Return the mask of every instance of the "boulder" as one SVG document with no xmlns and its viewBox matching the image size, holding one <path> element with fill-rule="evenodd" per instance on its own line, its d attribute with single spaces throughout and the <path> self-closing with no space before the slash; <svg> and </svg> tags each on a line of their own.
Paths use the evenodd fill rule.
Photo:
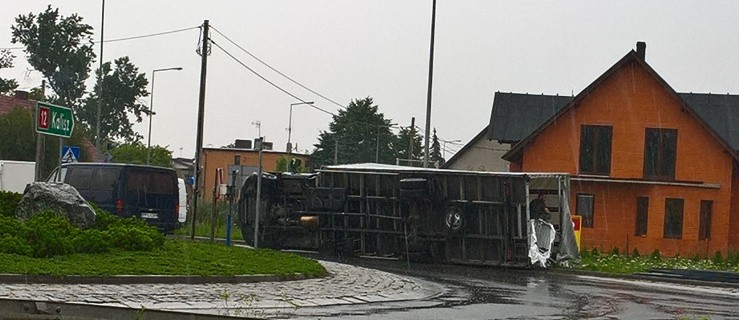
<svg viewBox="0 0 739 320">
<path fill-rule="evenodd" d="M 75 188 L 67 184 L 58 183 L 34 182 L 27 185 L 22 198 L 16 210 L 16 217 L 25 221 L 29 219 L 39 212 L 47 210 L 53 210 L 58 212 L 67 217 L 71 224 L 81 228 L 87 228 L 91 226 L 95 223 L 95 212 L 78 192 Z"/>
</svg>

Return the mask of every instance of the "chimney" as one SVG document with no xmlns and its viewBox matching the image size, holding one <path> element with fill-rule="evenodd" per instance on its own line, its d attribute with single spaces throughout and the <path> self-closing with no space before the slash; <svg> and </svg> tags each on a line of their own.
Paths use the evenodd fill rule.
<svg viewBox="0 0 739 320">
<path fill-rule="evenodd" d="M 641 41 L 640 41 L 636 43 L 636 52 L 639 57 L 643 60 L 645 60 L 646 43 Z"/>
</svg>

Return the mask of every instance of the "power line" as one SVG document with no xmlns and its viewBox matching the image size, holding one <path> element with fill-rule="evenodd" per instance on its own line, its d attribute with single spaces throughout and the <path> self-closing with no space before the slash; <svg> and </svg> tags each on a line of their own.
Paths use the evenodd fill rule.
<svg viewBox="0 0 739 320">
<path fill-rule="evenodd" d="M 308 106 L 328 114 L 333 116 L 337 115 L 326 110 L 316 106 L 313 104 L 309 104 L 304 100 L 295 95 L 279 86 L 266 78 L 245 64 L 222 47 L 211 39 L 210 38 L 210 42 L 215 46 L 221 50 L 235 61 L 248 70 L 264 81 L 271 85 L 280 91 L 303 103 L 308 105 Z"/>
<path fill-rule="evenodd" d="M 194 26 L 196 27 L 192 27 L 174 30 L 155 33 L 128 37 L 108 40 L 104 40 L 103 43 L 107 43 L 123 41 L 140 39 L 145 38 L 158 36 L 176 33 L 186 31 L 192 30 L 201 28 L 199 27 L 201 26 Z M 98 43 L 97 41 L 93 41 L 93 43 Z"/>
<path fill-rule="evenodd" d="M 122 41 L 135 40 L 145 38 L 166 35 L 186 31 L 192 30 L 200 28 L 200 26 L 191 27 L 180 29 L 161 32 L 141 35 L 121 38 L 108 40 L 104 40 L 103 43 L 119 42 Z M 0 50 L 21 50 L 26 48 L 24 47 L 8 47 L 4 48 L 0 48 Z M 93 40 L 91 43 L 96 44 L 100 42 Z"/>
<path fill-rule="evenodd" d="M 229 38 L 221 32 L 216 28 L 212 27 L 215 32 L 216 32 L 238 48 L 256 60 L 278 74 L 304 89 L 346 110 L 346 107 L 327 97 L 317 92 L 298 82 L 285 74 L 274 68 L 242 47 L 238 44 Z"/>
</svg>

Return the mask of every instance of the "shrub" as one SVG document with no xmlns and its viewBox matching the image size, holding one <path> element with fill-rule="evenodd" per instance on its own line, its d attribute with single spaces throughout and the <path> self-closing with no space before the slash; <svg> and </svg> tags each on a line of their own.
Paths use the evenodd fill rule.
<svg viewBox="0 0 739 320">
<path fill-rule="evenodd" d="M 652 253 L 650 257 L 651 259 L 655 261 L 659 261 L 661 260 L 661 256 L 659 250 L 657 249 L 655 249 Z"/>
<path fill-rule="evenodd" d="M 110 252 L 112 246 L 110 236 L 110 234 L 96 229 L 89 229 L 81 232 L 74 238 L 73 243 L 75 252 L 80 253 L 105 253 Z"/>
<path fill-rule="evenodd" d="M 611 251 L 611 255 L 618 256 L 620 254 L 619 249 L 618 247 L 614 247 Z"/>
<path fill-rule="evenodd" d="M 0 216 L 7 217 L 15 217 L 15 212 L 18 205 L 22 198 L 22 194 L 13 192 L 0 191 Z"/>
<path fill-rule="evenodd" d="M 73 238 L 79 230 L 72 226 L 66 218 L 60 217 L 51 211 L 39 212 L 25 223 L 29 229 L 28 240 L 29 244 L 33 250 L 33 257 L 49 257 L 74 253 Z"/>
<path fill-rule="evenodd" d="M 14 217 L 0 216 L 0 237 L 5 236 L 10 236 L 15 237 L 24 238 L 29 234 L 29 230 L 25 224 L 20 220 Z"/>
<path fill-rule="evenodd" d="M 635 249 L 632 252 L 632 257 L 636 258 L 640 257 L 640 254 L 637 248 L 633 248 Z"/>
<path fill-rule="evenodd" d="M 25 238 L 6 234 L 1 236 L 0 237 L 0 253 L 11 254 L 23 255 L 28 256 L 32 256 L 33 250 L 26 240 Z"/>
<path fill-rule="evenodd" d="M 713 258 L 712 257 L 712 262 L 717 265 L 720 265 L 724 263 L 724 260 L 721 251 L 716 251 L 716 252 Z"/>
<path fill-rule="evenodd" d="M 151 251 L 156 248 L 161 248 L 164 243 L 164 236 L 156 230 L 150 227 L 144 228 L 140 228 L 128 225 L 130 226 L 115 226 L 106 231 L 112 240 L 113 246 L 127 251 Z"/>
</svg>

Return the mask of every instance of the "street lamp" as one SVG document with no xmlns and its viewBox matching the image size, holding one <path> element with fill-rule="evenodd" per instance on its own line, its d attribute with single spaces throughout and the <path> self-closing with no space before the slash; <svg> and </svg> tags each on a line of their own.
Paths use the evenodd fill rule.
<svg viewBox="0 0 739 320">
<path fill-rule="evenodd" d="M 446 155 L 445 157 L 446 151 L 446 143 L 458 143 L 462 141 L 460 140 L 452 140 L 448 141 L 442 140 L 443 142 L 443 148 L 442 146 L 443 152 L 443 157 L 446 161 Z"/>
<path fill-rule="evenodd" d="M 290 104 L 289 122 L 288 131 L 288 139 L 286 148 L 287 153 L 291 153 L 292 149 L 291 140 L 291 132 L 292 112 L 293 106 L 305 104 L 308 105 L 312 105 L 315 103 L 311 101 L 309 102 L 300 101 L 302 102 L 298 102 Z"/>
<path fill-rule="evenodd" d="M 148 134 L 147 155 L 147 159 L 146 164 L 150 166 L 151 150 L 151 135 L 152 123 L 153 107 L 154 85 L 155 73 L 161 71 L 165 71 L 176 70 L 178 71 L 184 69 L 181 67 L 174 67 L 170 68 L 154 69 L 152 72 L 152 85 L 150 95 L 150 103 L 149 126 Z"/>
</svg>

